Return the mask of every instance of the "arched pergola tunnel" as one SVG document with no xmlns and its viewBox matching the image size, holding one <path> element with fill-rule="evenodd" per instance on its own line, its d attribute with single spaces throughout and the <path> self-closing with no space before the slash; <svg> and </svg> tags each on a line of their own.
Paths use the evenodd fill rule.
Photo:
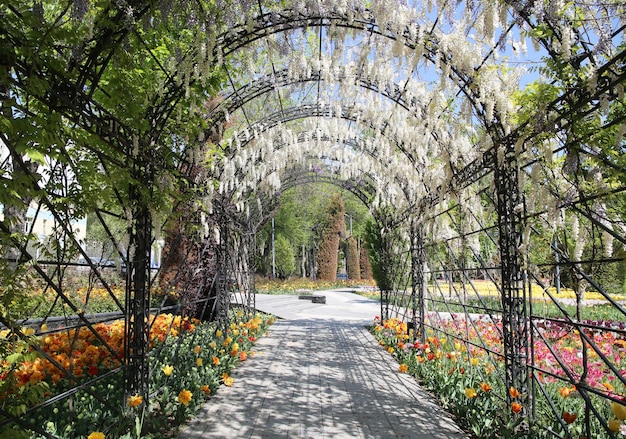
<svg viewBox="0 0 626 439">
<path fill-rule="evenodd" d="M 80 25 L 69 47 L 29 53 L 10 51 L 2 57 L 3 117 L 12 128 L 1 138 L 9 153 L 3 163 L 8 189 L 25 185 L 20 196 L 3 199 L 5 215 L 33 203 L 52 213 L 57 247 L 44 259 L 3 221 L 3 246 L 7 262 L 28 262 L 82 326 L 96 334 L 94 322 L 64 290 L 66 269 L 81 255 L 94 279 L 116 302 L 126 321 L 123 367 L 127 394 L 140 393 L 148 400 L 151 287 L 180 291 L 183 312 L 208 317 L 226 326 L 233 282 L 238 303 L 253 308 L 255 233 L 275 212 L 282 190 L 309 181 L 327 181 L 350 190 L 371 209 L 380 231 L 380 259 L 387 269 L 381 289 L 381 316 L 408 320 L 423 343 L 430 337 L 449 338 L 484 356 L 502 380 L 498 395 L 504 407 L 521 400 L 529 429 L 538 405 L 550 407 L 552 417 L 569 437 L 575 433 L 563 421 L 547 382 L 574 385 L 584 401 L 584 435 L 610 434 L 608 402 L 624 395 L 625 380 L 616 357 L 605 354 L 590 332 L 625 338 L 624 330 L 579 318 L 585 289 L 594 290 L 622 316 L 626 314 L 613 286 L 603 279 L 608 270 L 620 271 L 626 242 L 623 215 L 624 165 L 623 160 L 624 6 L 617 3 L 563 5 L 540 2 L 413 3 L 307 2 L 250 4 L 241 1 L 208 12 L 188 4 L 178 13 L 150 4 L 111 5 L 86 17 L 91 26 L 89 44 L 80 43 Z M 127 271 L 124 298 L 118 298 L 107 275 L 76 237 L 74 219 L 92 213 Z M 61 28 L 53 20 L 67 13 L 51 8 L 40 12 L 26 4 L 1 10 L 8 19 L 1 35 L 15 47 L 31 44 L 26 31 L 40 18 L 52 39 Z M 582 372 L 572 367 L 540 329 L 548 322 L 558 322 L 567 331 L 578 331 Z M 165 240 L 163 268 L 157 272 L 148 265 L 157 236 Z M 559 297 L 562 279 L 576 290 L 576 312 L 566 309 Z M 113 102 L 111 95 L 118 91 L 146 93 L 145 103 Z M 178 41 L 159 44 L 160 21 L 180 30 Z M 502 343 L 495 349 L 481 332 L 481 321 L 492 322 Z M 119 67 L 152 84 L 131 86 L 113 72 Z M 536 295 L 557 306 L 562 318 L 545 317 Z M 498 301 L 488 301 L 477 280 L 494 285 Z M 555 366 L 535 362 L 534 351 L 549 350 Z M 589 370 L 605 370 L 604 380 L 589 379 Z M 35 128 L 53 134 L 38 143 Z M 25 121 L 34 127 L 18 136 L 15 132 Z M 5 422 L 26 422 L 4 411 Z M 128 68 L 143 58 L 142 73 Z M 516 398 L 506 391 L 513 386 L 522 395 Z M 168 304 L 167 295 L 156 306 L 161 309 Z M 528 67 L 544 65 L 538 73 Z"/>
</svg>

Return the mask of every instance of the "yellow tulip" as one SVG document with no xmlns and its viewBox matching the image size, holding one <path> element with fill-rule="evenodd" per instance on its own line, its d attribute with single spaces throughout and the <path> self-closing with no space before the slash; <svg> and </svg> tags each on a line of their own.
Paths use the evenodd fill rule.
<svg viewBox="0 0 626 439">
<path fill-rule="evenodd" d="M 626 420 L 626 406 L 623 405 L 612 400 L 611 405 L 611 409 L 616 418 L 622 421 Z"/>
<path fill-rule="evenodd" d="M 620 420 L 616 419 L 610 419 L 608 422 L 608 426 L 609 430 L 615 433 L 620 431 L 621 426 L 622 422 Z"/>
<path fill-rule="evenodd" d="M 465 393 L 467 397 L 467 398 L 472 399 L 477 397 L 477 393 L 475 389 L 473 388 L 465 388 Z"/>
</svg>

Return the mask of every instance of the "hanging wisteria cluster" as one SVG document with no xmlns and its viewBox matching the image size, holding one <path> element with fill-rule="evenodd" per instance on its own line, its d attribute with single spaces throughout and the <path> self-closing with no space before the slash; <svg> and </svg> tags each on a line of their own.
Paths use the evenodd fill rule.
<svg viewBox="0 0 626 439">
<path fill-rule="evenodd" d="M 453 170 L 463 167 L 492 145 L 486 130 L 475 130 L 476 120 L 480 119 L 508 121 L 513 104 L 510 97 L 521 75 L 501 68 L 482 52 L 493 47 L 493 32 L 499 22 L 491 9 L 488 21 L 492 33 L 479 29 L 482 43 L 470 49 L 464 34 L 467 30 L 460 22 L 448 33 L 436 31 L 426 15 L 413 8 L 401 6 L 396 9 L 374 7 L 351 18 L 346 26 L 313 27 L 291 29 L 283 34 L 271 35 L 234 53 L 238 71 L 255 73 L 252 81 L 238 87 L 240 80 L 229 73 L 234 88 L 212 112 L 214 120 L 237 120 L 227 151 L 238 151 L 242 146 L 257 145 L 263 152 L 251 153 L 264 168 L 274 162 L 286 164 L 284 154 L 272 159 L 273 141 L 256 139 L 289 130 L 302 131 L 299 120 L 310 115 L 348 119 L 362 132 L 359 142 L 376 143 L 373 155 L 384 157 L 398 155 L 396 161 L 411 163 L 402 179 L 409 182 L 409 203 L 413 204 L 427 193 L 433 193 L 449 184 Z M 222 186 L 253 188 L 257 183 L 254 177 L 246 185 L 238 175 L 236 181 L 228 182 L 237 174 L 229 168 L 249 165 L 239 158 L 226 165 L 227 170 L 222 179 Z M 307 17 L 315 7 L 309 3 L 293 7 L 291 21 L 280 15 L 280 22 L 298 22 L 297 17 Z M 333 8 L 329 16 L 340 18 L 343 9 L 359 14 L 360 8 Z M 266 73 L 256 60 L 259 56 L 269 58 Z M 397 205 L 395 190 L 390 189 L 388 204 Z M 278 122 L 281 128 L 264 131 Z M 264 117 L 254 117 L 261 107 Z M 401 167 L 394 167 L 394 172 L 405 172 Z M 251 125 L 249 119 L 253 117 L 258 121 Z M 290 50 L 283 55 L 283 46 Z"/>
</svg>

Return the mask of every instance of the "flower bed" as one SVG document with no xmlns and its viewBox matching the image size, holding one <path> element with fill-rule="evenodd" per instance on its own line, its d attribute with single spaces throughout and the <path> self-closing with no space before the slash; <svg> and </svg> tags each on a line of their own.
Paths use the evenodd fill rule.
<svg viewBox="0 0 626 439">
<path fill-rule="evenodd" d="M 517 389 L 505 387 L 501 337 L 501 324 L 482 317 L 470 322 L 458 316 L 439 322 L 443 336 L 436 336 L 431 332 L 424 343 L 414 341 L 405 323 L 395 319 L 385 321 L 375 320 L 372 332 L 384 348 L 398 360 L 400 372 L 413 374 L 423 386 L 435 393 L 444 408 L 453 413 L 467 430 L 477 437 L 527 437 L 529 428 L 532 437 L 585 437 L 585 399 L 589 400 L 589 427 L 593 438 L 626 436 L 626 405 L 621 404 L 626 393 L 621 381 L 605 362 L 601 360 L 603 355 L 622 376 L 626 375 L 626 341 L 610 329 L 615 326 L 605 322 L 605 330 L 588 331 L 601 354 L 589 349 L 583 357 L 581 337 L 565 323 L 538 326 L 542 337 L 535 337 L 533 370 L 536 390 L 534 394 L 536 417 L 530 417 Z M 578 389 L 570 383 L 577 382 L 584 376 L 585 384 Z M 583 361 L 584 356 L 588 356 L 586 368 Z"/>
<path fill-rule="evenodd" d="M 242 310 L 231 314 L 229 327 L 223 331 L 217 329 L 213 323 L 201 323 L 166 314 L 153 317 L 150 334 L 151 351 L 149 358 L 149 396 L 147 404 L 139 394 L 124 397 L 123 370 L 121 363 L 123 348 L 123 321 L 95 324 L 93 332 L 85 328 L 32 337 L 32 342 L 49 355 L 49 360 L 22 342 L 13 342 L 13 348 L 19 347 L 19 353 L 8 357 L 2 363 L 2 384 L 0 396 L 12 413 L 49 434 L 63 438 L 103 438 L 165 437 L 195 412 L 222 385 L 232 385 L 234 380 L 230 375 L 233 368 L 253 354 L 252 347 L 257 338 L 262 335 L 273 321 L 273 317 L 261 314 L 247 315 Z M 0 437 L 25 438 L 46 436 L 13 426 L 0 428 Z M 11 334 L 4 333 L 4 340 L 11 340 Z"/>
<path fill-rule="evenodd" d="M 534 299 L 550 299 L 554 297 L 561 299 L 576 299 L 576 294 L 574 290 L 570 288 L 562 287 L 558 289 L 552 285 L 546 288 L 534 283 L 531 286 L 532 292 L 531 294 Z M 471 284 L 471 289 L 474 295 L 484 297 L 501 297 L 498 288 L 494 282 L 482 280 L 472 280 Z M 446 295 L 454 295 L 454 292 L 462 290 L 461 285 L 457 283 L 439 282 L 428 286 L 430 292 Z M 606 301 L 606 297 L 595 291 L 587 291 L 583 293 L 583 300 L 602 301 Z M 611 297 L 616 301 L 626 301 L 626 294 L 612 294 Z"/>
</svg>

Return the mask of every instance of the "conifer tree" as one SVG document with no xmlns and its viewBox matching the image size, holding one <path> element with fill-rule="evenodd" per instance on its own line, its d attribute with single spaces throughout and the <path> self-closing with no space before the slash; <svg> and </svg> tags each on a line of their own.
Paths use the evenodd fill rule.
<svg viewBox="0 0 626 439">
<path fill-rule="evenodd" d="M 337 193 L 330 200 L 326 209 L 327 214 L 326 221 L 321 233 L 321 239 L 317 256 L 317 280 L 336 281 L 338 259 L 338 251 L 341 236 L 345 230 L 344 216 L 345 212 L 345 206 L 341 194 Z"/>
<path fill-rule="evenodd" d="M 353 280 L 361 280 L 360 257 L 358 250 L 357 241 L 354 236 L 350 236 L 347 240 L 347 271 L 348 279 Z"/>
</svg>

